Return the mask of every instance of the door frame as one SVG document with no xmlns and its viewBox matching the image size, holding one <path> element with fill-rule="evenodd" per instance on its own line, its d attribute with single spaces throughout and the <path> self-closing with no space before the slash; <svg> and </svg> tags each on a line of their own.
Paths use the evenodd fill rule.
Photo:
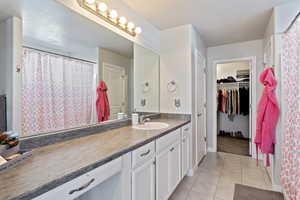
<svg viewBox="0 0 300 200">
<path fill-rule="evenodd" d="M 199 72 L 198 69 L 197 65 L 198 61 L 198 58 L 203 59 L 203 62 L 204 66 L 202 70 L 203 70 L 203 74 L 204 72 L 206 77 L 207 76 L 206 71 L 207 68 L 206 63 L 206 59 L 198 49 L 194 49 L 194 52 L 195 72 L 194 76 L 195 80 L 195 89 L 194 87 L 195 94 L 194 98 L 195 104 L 194 112 L 193 116 L 195 120 L 195 123 L 194 128 L 195 126 L 196 140 L 196 164 L 198 165 L 201 160 L 199 160 L 199 158 L 198 153 L 199 155 L 198 146 L 198 129 L 197 125 L 198 117 L 198 105 L 197 107 L 198 101 L 198 82 L 203 80 L 199 80 L 198 73 Z M 205 139 L 206 137 L 204 153 L 206 156 L 207 152 L 207 126 L 204 135 Z M 205 104 L 207 104 L 207 97 L 206 88 L 207 86 L 205 82 L 205 94 L 206 92 Z M 206 114 L 208 113 L 203 114 L 203 116 L 204 118 L 205 116 L 206 127 L 207 125 L 207 118 Z"/>
<path fill-rule="evenodd" d="M 253 57 L 245 57 L 228 59 L 218 60 L 213 61 L 213 72 L 212 76 L 213 82 L 212 84 L 213 88 L 213 97 L 212 101 L 213 105 L 212 113 L 213 117 L 212 121 L 213 123 L 213 135 L 212 137 L 213 141 L 213 145 L 212 149 L 209 150 L 212 152 L 217 152 L 217 65 L 220 64 L 235 62 L 244 61 L 249 61 L 250 63 L 250 77 L 251 87 L 250 104 L 249 106 L 251 110 L 250 124 L 249 126 L 250 130 L 249 133 L 251 136 L 251 147 L 251 155 L 254 159 L 255 155 L 255 149 L 254 138 L 256 130 L 256 109 L 257 105 L 256 96 L 256 69 L 257 65 L 256 60 L 256 56 L 251 56 Z"/>
</svg>

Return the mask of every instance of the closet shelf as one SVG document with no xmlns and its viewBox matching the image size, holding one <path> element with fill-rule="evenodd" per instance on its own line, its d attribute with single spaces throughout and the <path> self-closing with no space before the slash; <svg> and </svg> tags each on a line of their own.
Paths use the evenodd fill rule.
<svg viewBox="0 0 300 200">
<path fill-rule="evenodd" d="M 249 82 L 247 81 L 248 82 L 243 81 L 245 82 L 236 82 L 224 83 L 220 83 L 216 84 L 219 86 L 217 87 L 226 86 L 249 86 Z"/>
</svg>

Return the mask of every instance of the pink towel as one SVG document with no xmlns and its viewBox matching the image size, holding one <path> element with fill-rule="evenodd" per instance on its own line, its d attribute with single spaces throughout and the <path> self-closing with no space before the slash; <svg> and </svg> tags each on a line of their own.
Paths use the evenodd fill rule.
<svg viewBox="0 0 300 200">
<path fill-rule="evenodd" d="M 259 104 L 257 116 L 256 133 L 255 141 L 257 148 L 257 158 L 258 156 L 258 147 L 261 151 L 261 152 L 267 155 L 266 162 L 266 166 L 270 166 L 269 154 L 274 154 L 275 136 L 275 132 L 280 113 L 280 111 L 275 91 L 277 84 L 275 77 L 273 68 L 266 68 L 262 73 L 260 77 L 260 81 L 265 87 L 261 98 Z"/>
<path fill-rule="evenodd" d="M 108 98 L 107 93 L 108 88 L 107 87 L 104 81 L 100 81 L 100 83 L 97 89 L 98 97 L 96 102 L 96 106 L 98 117 L 98 122 L 101 122 L 109 120 L 110 114 L 110 107 Z"/>
</svg>

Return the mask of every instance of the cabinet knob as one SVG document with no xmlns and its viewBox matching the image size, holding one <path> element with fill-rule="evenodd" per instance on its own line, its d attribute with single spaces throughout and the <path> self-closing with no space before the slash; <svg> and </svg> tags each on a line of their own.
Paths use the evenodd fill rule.
<svg viewBox="0 0 300 200">
<path fill-rule="evenodd" d="M 173 146 L 170 150 L 171 152 L 175 150 L 175 148 Z"/>
</svg>

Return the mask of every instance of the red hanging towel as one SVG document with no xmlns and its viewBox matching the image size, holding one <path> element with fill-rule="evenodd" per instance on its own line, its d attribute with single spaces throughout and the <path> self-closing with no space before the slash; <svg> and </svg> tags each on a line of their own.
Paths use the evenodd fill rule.
<svg viewBox="0 0 300 200">
<path fill-rule="evenodd" d="M 110 107 L 108 98 L 107 93 L 108 88 L 107 87 L 104 81 L 100 81 L 100 83 L 97 89 L 98 97 L 96 102 L 96 106 L 98 117 L 98 122 L 101 122 L 109 120 L 110 114 Z"/>
<path fill-rule="evenodd" d="M 267 158 L 266 159 L 266 166 L 270 166 L 269 154 L 274 154 L 275 136 L 275 131 L 278 120 L 279 119 L 280 111 L 275 91 L 277 84 L 275 77 L 273 68 L 268 68 L 263 71 L 260 77 L 260 81 L 265 87 L 261 98 L 259 104 L 257 116 L 256 135 L 255 139 L 257 154 L 257 160 L 258 158 L 258 147 L 262 153 L 266 154 Z"/>
</svg>

